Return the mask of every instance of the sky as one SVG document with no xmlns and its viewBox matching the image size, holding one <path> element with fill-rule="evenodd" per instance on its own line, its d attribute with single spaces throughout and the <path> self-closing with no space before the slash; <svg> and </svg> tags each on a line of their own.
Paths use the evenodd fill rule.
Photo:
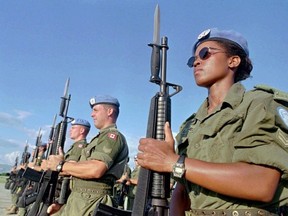
<svg viewBox="0 0 288 216">
<path fill-rule="evenodd" d="M 167 0 L 30 0 L 23 1 L 18 0 L 0 0 L 0 163 L 13 164 L 17 155 L 21 155 L 27 141 L 31 152 L 35 144 L 37 135 L 41 127 L 42 142 L 47 142 L 54 116 L 59 114 L 60 103 L 66 81 L 70 77 L 70 89 L 71 99 L 67 116 L 89 120 L 93 124 L 89 99 L 95 95 L 108 94 L 117 98 L 120 103 L 120 115 L 117 122 L 118 129 L 126 136 L 130 151 L 130 158 L 136 154 L 139 139 L 146 136 L 150 99 L 159 91 L 159 86 L 149 82 L 151 49 L 147 44 L 152 43 L 154 11 L 158 3 L 160 8 L 160 37 L 168 37 L 167 66 L 167 82 L 180 85 L 184 88 L 180 93 L 172 97 L 172 112 L 171 127 L 175 135 L 184 120 L 196 111 L 207 95 L 207 89 L 201 88 L 195 84 L 192 71 L 186 64 L 188 59 L 192 54 L 192 46 L 198 36 L 203 30 L 214 27 L 227 30 L 232 29 L 241 33 L 248 41 L 250 56 L 254 66 L 252 77 L 242 82 L 248 90 L 259 84 L 266 84 L 287 92 L 288 76 L 287 69 L 288 32 L 286 23 L 288 19 L 288 0 L 201 0 L 183 0 L 179 1 Z M 93 126 L 88 136 L 88 141 L 99 132 Z M 65 150 L 72 144 L 67 133 Z M 57 116 L 57 122 L 61 121 L 61 117 Z"/>
</svg>

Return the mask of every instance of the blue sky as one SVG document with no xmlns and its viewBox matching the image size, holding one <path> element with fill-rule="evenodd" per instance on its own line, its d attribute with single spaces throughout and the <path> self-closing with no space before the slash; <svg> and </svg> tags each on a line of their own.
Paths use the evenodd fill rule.
<svg viewBox="0 0 288 216">
<path fill-rule="evenodd" d="M 288 92 L 287 54 L 288 46 L 288 32 L 286 24 L 288 17 L 288 0 L 242 0 L 205 0 L 201 1 L 187 0 L 180 1 L 164 0 L 53 0 L 18 0 L 10 1 L 0 0 L 0 150 L 0 163 L 12 164 L 17 154 L 21 153 L 27 139 L 30 146 L 34 146 L 38 130 L 42 128 L 42 140 L 46 142 L 54 115 L 59 113 L 60 98 L 63 94 L 65 82 L 70 77 L 70 88 L 71 100 L 68 115 L 77 118 L 84 118 L 92 123 L 91 112 L 88 102 L 91 97 L 98 94 L 109 94 L 118 98 L 121 105 L 118 127 L 126 136 L 130 149 L 130 157 L 136 154 L 139 137 L 145 137 L 150 100 L 160 88 L 149 82 L 151 49 L 147 44 L 152 43 L 154 10 L 157 3 L 160 7 L 161 25 L 161 36 L 168 36 L 167 81 L 183 86 L 183 91 L 172 98 L 172 129 L 176 134 L 181 123 L 198 108 L 207 94 L 207 90 L 196 86 L 193 77 L 191 69 L 186 66 L 187 59 L 191 56 L 191 48 L 196 38 L 203 30 L 213 27 L 224 29 L 233 29 L 243 34 L 248 41 L 251 58 L 254 64 L 253 77 L 243 82 L 248 90 L 257 84 L 267 84 Z M 89 141 L 97 131 L 94 127 L 88 137 Z M 68 134 L 66 147 L 72 144 Z M 57 122 L 61 121 L 59 116 Z"/>
</svg>

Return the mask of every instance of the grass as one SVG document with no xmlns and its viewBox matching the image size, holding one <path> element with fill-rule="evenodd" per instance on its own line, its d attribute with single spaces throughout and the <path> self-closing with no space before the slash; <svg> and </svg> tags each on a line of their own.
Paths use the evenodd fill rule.
<svg viewBox="0 0 288 216">
<path fill-rule="evenodd" d="M 7 176 L 0 176 L 0 183 L 5 183 L 7 178 Z"/>
</svg>

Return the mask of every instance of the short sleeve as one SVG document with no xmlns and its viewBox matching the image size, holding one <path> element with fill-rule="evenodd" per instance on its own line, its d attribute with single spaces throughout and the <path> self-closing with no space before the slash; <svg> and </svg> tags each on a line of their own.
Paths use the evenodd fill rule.
<svg viewBox="0 0 288 216">
<path fill-rule="evenodd" d="M 241 131 L 236 138 L 234 143 L 235 151 L 233 157 L 233 162 L 242 161 L 262 165 L 268 165 L 279 169 L 285 174 L 281 177 L 288 177 L 288 135 L 286 131 L 287 130 L 286 125 L 280 122 L 283 120 L 278 111 L 279 107 L 285 108 L 280 104 L 274 101 L 272 97 L 265 97 L 254 101 L 251 103 Z"/>
</svg>

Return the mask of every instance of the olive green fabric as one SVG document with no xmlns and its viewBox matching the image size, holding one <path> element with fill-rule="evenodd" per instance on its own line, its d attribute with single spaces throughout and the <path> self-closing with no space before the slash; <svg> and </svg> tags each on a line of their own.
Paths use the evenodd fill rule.
<svg viewBox="0 0 288 216">
<path fill-rule="evenodd" d="M 288 104 L 285 96 L 277 97 L 277 94 L 266 87 L 256 87 L 254 90 L 246 92 L 244 88 L 240 83 L 236 83 L 230 89 L 223 103 L 212 113 L 207 116 L 207 100 L 202 104 L 197 113 L 189 117 L 182 125 L 176 139 L 179 144 L 179 154 L 185 154 L 190 158 L 219 163 L 244 162 L 262 165 L 266 165 L 280 169 L 283 173 L 280 183 L 272 203 L 276 206 L 281 206 L 287 203 L 288 197 L 288 180 L 287 176 L 288 172 L 288 133 L 287 119 L 280 117 L 278 112 L 279 108 L 287 111 Z M 182 179 L 182 183 L 186 186 L 191 202 L 191 209 L 227 209 L 266 208 L 268 204 L 254 202 L 228 197 L 214 192 Z"/>
<path fill-rule="evenodd" d="M 64 156 L 65 161 L 73 160 L 74 161 L 79 161 L 81 155 L 82 149 L 86 147 L 87 146 L 87 142 L 86 139 L 82 139 L 82 140 L 77 141 L 71 145 L 70 149 L 65 153 L 65 158 Z"/>
<path fill-rule="evenodd" d="M 136 193 L 137 187 L 137 185 L 131 184 L 130 186 L 129 184 L 128 199 L 127 206 L 127 210 L 132 210 L 133 206 Z M 131 179 L 138 179 L 139 174 L 140 170 L 140 166 L 136 166 L 132 172 L 131 173 Z"/>
<path fill-rule="evenodd" d="M 74 177 L 72 179 L 71 193 L 67 200 L 67 204 L 61 208 L 61 211 L 56 215 L 67 216 L 79 215 L 86 216 L 91 215 L 99 202 L 112 206 L 115 206 L 112 197 L 114 181 L 122 175 L 127 159 L 129 153 L 127 144 L 124 136 L 116 129 L 116 125 L 111 126 L 99 131 L 99 134 L 93 138 L 89 144 L 82 150 L 80 160 L 78 161 L 97 160 L 103 161 L 107 166 L 108 170 L 100 179 L 82 179 Z"/>
<path fill-rule="evenodd" d="M 46 158 L 45 157 L 44 151 L 40 152 L 39 152 L 36 159 L 35 165 L 37 166 L 41 166 L 42 160 Z"/>
</svg>

